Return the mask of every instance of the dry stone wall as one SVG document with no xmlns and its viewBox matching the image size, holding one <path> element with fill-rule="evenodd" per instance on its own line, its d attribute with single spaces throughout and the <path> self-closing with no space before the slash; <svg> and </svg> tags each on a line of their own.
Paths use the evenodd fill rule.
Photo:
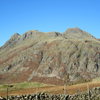
<svg viewBox="0 0 100 100">
<path fill-rule="evenodd" d="M 94 88 L 90 90 L 83 93 L 73 94 L 75 95 L 71 95 L 65 94 L 67 95 L 61 94 L 57 95 L 45 93 L 32 94 L 30 95 L 31 94 L 27 95 L 25 95 L 17 96 L 19 95 L 15 96 L 9 96 L 8 99 L 9 100 L 100 100 L 100 87 L 96 87 L 98 88 Z M 1 97 L 0 100 L 8 100 L 6 98 Z"/>
</svg>

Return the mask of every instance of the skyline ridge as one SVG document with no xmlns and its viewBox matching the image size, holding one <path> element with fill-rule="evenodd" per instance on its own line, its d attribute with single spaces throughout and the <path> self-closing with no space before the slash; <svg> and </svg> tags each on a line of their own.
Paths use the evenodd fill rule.
<svg viewBox="0 0 100 100">
<path fill-rule="evenodd" d="M 64 32 L 60 32 L 58 33 L 63 34 L 68 31 L 68 33 L 71 33 L 71 31 L 76 31 L 76 33 L 79 32 L 81 33 L 82 31 L 84 33 L 85 32 L 90 35 L 96 38 L 96 39 L 100 39 L 98 38 L 97 38 L 90 33 L 86 31 L 81 29 L 82 28 L 77 27 L 73 27 L 71 28 L 67 28 Z M 44 32 L 39 30 L 29 30 L 25 32 L 22 34 L 21 34 L 17 32 L 13 33 L 12 36 L 7 40 L 3 43 L 4 44 L 0 46 L 1 48 L 8 40 L 9 42 L 9 39 L 12 39 L 10 38 L 17 36 L 15 35 L 19 36 L 17 35 L 21 36 L 28 32 L 35 32 L 36 31 L 37 32 L 48 33 L 52 32 L 50 33 L 55 32 L 59 32 L 57 31 Z"/>
</svg>

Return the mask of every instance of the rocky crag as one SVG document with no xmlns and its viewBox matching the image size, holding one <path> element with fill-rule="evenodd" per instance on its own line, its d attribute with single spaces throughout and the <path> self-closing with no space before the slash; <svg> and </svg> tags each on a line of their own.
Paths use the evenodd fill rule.
<svg viewBox="0 0 100 100">
<path fill-rule="evenodd" d="M 16 33 L 1 47 L 0 48 L 0 83 L 7 83 L 27 81 L 37 81 L 45 83 L 56 84 L 63 84 L 64 80 L 67 80 L 67 82 L 75 82 L 88 81 L 94 79 L 92 78 L 100 77 L 100 41 L 88 33 L 78 28 L 70 28 L 63 33 L 57 32 L 40 32 L 36 30 L 30 31 L 27 32 L 22 35 Z"/>
</svg>

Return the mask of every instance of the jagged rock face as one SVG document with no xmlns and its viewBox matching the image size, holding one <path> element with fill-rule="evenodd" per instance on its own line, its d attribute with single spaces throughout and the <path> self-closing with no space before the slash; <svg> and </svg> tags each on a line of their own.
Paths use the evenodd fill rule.
<svg viewBox="0 0 100 100">
<path fill-rule="evenodd" d="M 72 82 L 76 81 L 85 80 L 89 80 L 96 77 L 100 76 L 100 41 L 99 41 L 89 34 L 88 33 L 76 28 L 74 29 L 68 29 L 63 35 L 58 32 L 53 32 L 45 33 L 37 31 L 29 31 L 22 35 L 16 34 L 13 36 L 11 38 L 0 50 L 0 83 L 9 82 L 14 82 L 29 81 L 33 81 L 37 79 L 37 81 L 39 81 L 44 78 L 54 78 L 53 82 L 54 81 L 58 80 L 56 79 L 63 80 L 68 76 L 68 80 Z M 80 34 L 81 35 L 79 39 L 77 38 L 78 34 Z M 75 34 L 74 38 L 73 35 L 69 34 Z"/>
</svg>

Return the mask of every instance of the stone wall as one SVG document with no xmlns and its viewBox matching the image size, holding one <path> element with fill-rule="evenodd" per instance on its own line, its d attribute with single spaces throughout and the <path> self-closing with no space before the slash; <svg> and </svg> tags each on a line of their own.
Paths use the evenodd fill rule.
<svg viewBox="0 0 100 100">
<path fill-rule="evenodd" d="M 57 95 L 45 93 L 32 94 L 17 96 L 19 95 L 15 96 L 9 96 L 8 99 L 9 100 L 100 100 L 100 87 L 96 88 L 94 88 L 86 92 L 82 93 L 74 94 L 75 95 L 70 95 L 66 94 L 68 95 L 60 94 L 62 95 Z M 0 97 L 0 100 L 7 100 L 6 98 Z"/>
</svg>

